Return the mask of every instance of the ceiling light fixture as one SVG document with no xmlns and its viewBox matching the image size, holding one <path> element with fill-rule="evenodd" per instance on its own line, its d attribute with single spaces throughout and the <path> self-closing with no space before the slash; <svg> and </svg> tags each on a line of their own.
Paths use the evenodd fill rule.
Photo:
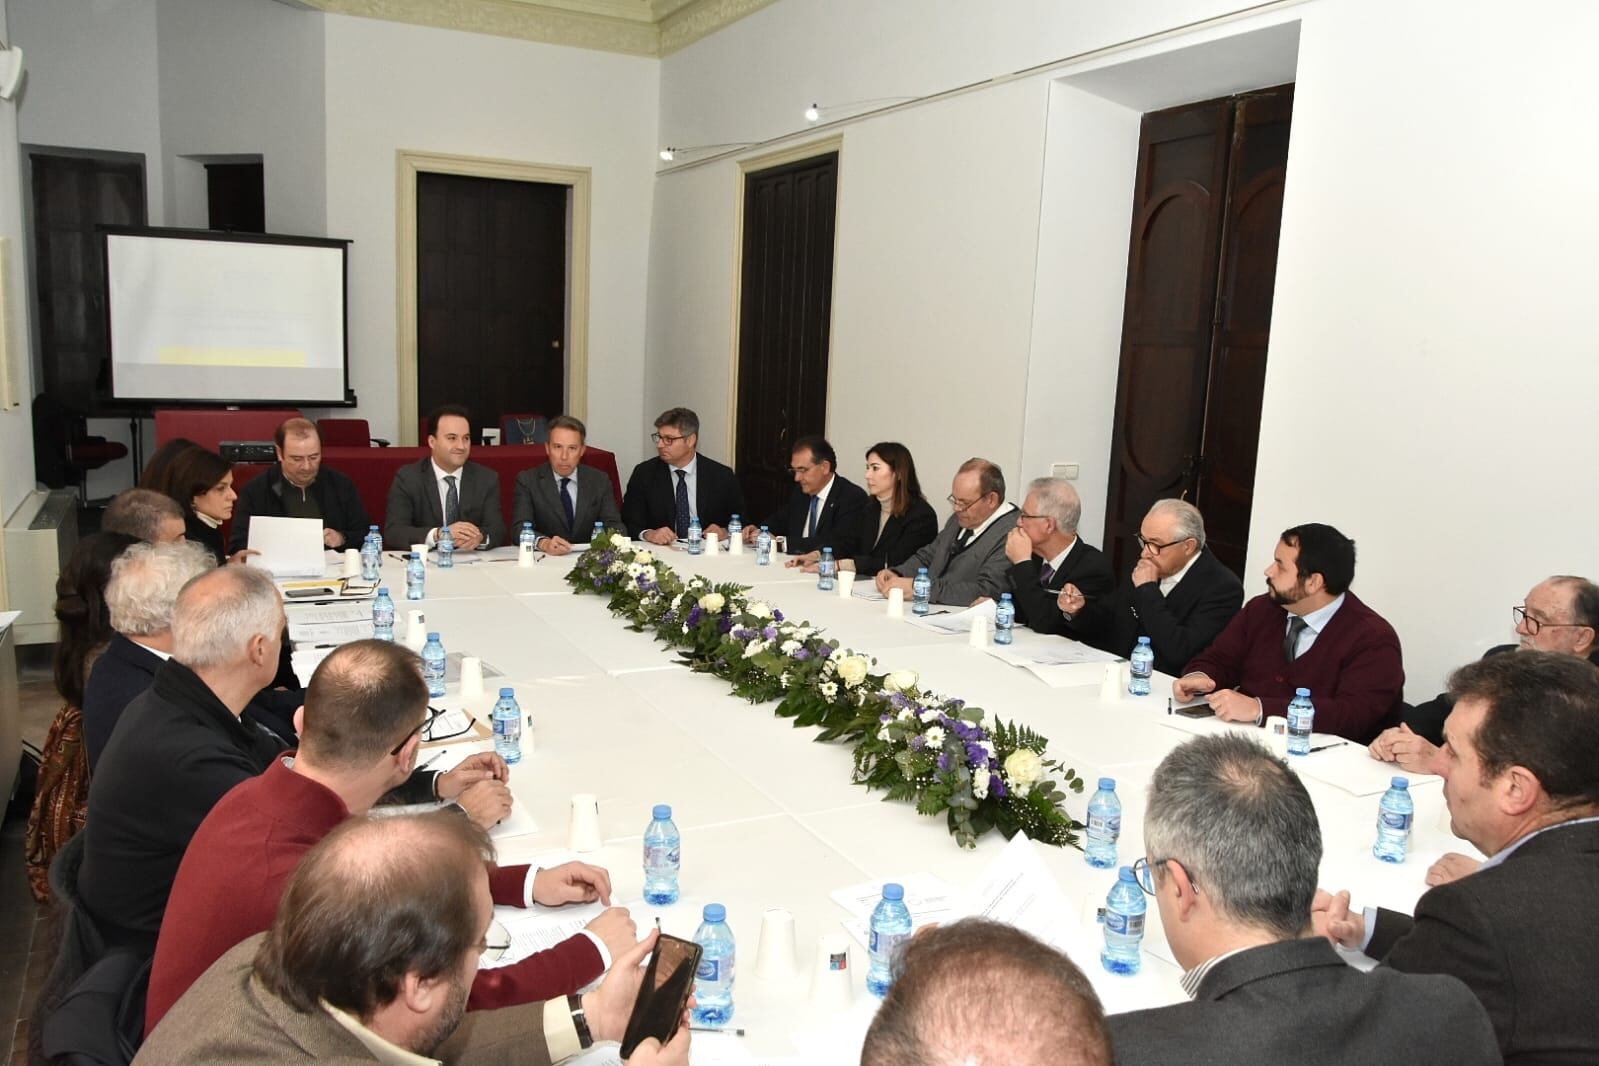
<svg viewBox="0 0 1599 1066">
<path fill-rule="evenodd" d="M 751 146 L 754 142 L 731 142 L 727 143 L 684 146 L 665 146 L 658 153 L 660 159 L 664 162 L 671 162 L 677 159 L 680 155 L 723 149 L 738 149 Z"/>
<path fill-rule="evenodd" d="M 821 105 L 814 102 L 804 110 L 804 117 L 807 122 L 814 123 L 819 121 L 827 114 L 840 111 L 867 108 L 873 105 L 910 102 L 921 99 L 921 97 L 909 96 L 894 96 L 892 97 L 876 98 L 851 101 L 830 105 Z"/>
</svg>

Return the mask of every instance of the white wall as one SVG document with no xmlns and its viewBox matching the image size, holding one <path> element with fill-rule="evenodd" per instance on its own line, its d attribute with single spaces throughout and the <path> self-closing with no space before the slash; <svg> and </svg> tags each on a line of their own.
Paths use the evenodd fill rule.
<svg viewBox="0 0 1599 1066">
<path fill-rule="evenodd" d="M 0 525 L 5 522 L 34 485 L 30 410 L 28 403 L 32 396 L 28 301 L 25 280 L 26 233 L 23 218 L 20 183 L 8 177 L 19 173 L 18 109 L 15 102 L 0 102 L 0 175 L 8 176 L 0 182 L 0 236 L 10 241 L 12 288 L 0 296 L 6 302 L 0 313 L 12 350 L 12 378 L 17 395 L 23 400 L 20 407 L 0 409 L 0 454 L 6 458 L 0 465 Z M 0 3 L 0 38 L 13 43 L 4 5 Z"/>
</svg>

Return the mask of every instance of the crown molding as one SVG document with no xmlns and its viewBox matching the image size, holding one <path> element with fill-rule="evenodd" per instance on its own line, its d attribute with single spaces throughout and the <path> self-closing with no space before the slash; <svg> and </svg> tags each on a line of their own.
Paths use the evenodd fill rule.
<svg viewBox="0 0 1599 1066">
<path fill-rule="evenodd" d="M 661 12 L 658 23 L 660 37 L 658 55 L 669 55 L 776 1 L 771 0 L 669 0 L 655 0 L 656 11 Z"/>
</svg>

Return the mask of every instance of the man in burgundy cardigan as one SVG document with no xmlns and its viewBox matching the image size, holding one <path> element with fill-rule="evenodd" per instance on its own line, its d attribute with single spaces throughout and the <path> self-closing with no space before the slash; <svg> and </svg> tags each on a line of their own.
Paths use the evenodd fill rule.
<svg viewBox="0 0 1599 1066">
<path fill-rule="evenodd" d="M 303 854 L 346 818 L 361 814 L 411 774 L 427 715 L 427 691 L 416 656 L 399 645 L 368 639 L 343 646 L 328 656 L 313 675 L 299 719 L 301 746 L 297 752 L 274 759 L 265 772 L 236 786 L 219 801 L 194 835 L 178 871 L 157 944 L 146 1004 L 147 1033 L 202 974 L 234 945 L 270 927 L 285 886 Z M 509 967 L 481 970 L 472 985 L 469 1009 L 485 1009 L 560 998 L 590 983 L 635 942 L 635 924 L 624 908 L 609 908 L 578 935 Z M 495 904 L 521 907 L 599 901 L 609 904 L 610 878 L 604 869 L 575 862 L 539 871 L 524 865 L 490 868 L 490 887 Z"/>
<path fill-rule="evenodd" d="M 1331 526 L 1307 523 L 1284 531 L 1266 573 L 1268 592 L 1251 600 L 1207 649 L 1196 656 L 1173 686 L 1173 696 L 1182 702 L 1207 693 L 1209 706 L 1222 720 L 1263 724 L 1265 717 L 1284 715 L 1296 688 L 1308 688 L 1316 710 L 1314 729 L 1365 743 L 1398 717 L 1404 679 L 1400 643 L 1393 627 L 1348 591 L 1355 569 L 1355 543 Z"/>
</svg>

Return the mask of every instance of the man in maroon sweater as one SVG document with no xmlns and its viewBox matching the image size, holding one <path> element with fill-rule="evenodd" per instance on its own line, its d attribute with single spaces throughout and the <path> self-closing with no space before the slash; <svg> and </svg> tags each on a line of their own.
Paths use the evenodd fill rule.
<svg viewBox="0 0 1599 1066">
<path fill-rule="evenodd" d="M 1173 696 L 1182 702 L 1207 693 L 1209 705 L 1222 720 L 1263 724 L 1265 717 L 1284 715 L 1296 688 L 1307 688 L 1316 710 L 1314 729 L 1367 743 L 1398 714 L 1404 680 L 1400 644 L 1393 627 L 1348 591 L 1355 569 L 1355 543 L 1328 525 L 1306 524 L 1284 531 L 1266 573 L 1268 592 L 1251 600 L 1208 648 L 1195 657 L 1173 686 Z"/>
<path fill-rule="evenodd" d="M 146 1032 L 150 1032 L 190 986 L 231 947 L 271 926 L 284 890 L 302 855 L 347 817 L 361 815 L 411 773 L 427 714 L 427 690 L 416 655 L 393 643 L 370 640 L 345 645 L 328 656 L 313 675 L 299 720 L 300 750 L 275 759 L 263 774 L 237 785 L 218 802 L 193 836 L 177 873 L 156 948 L 146 1005 Z M 635 924 L 625 908 L 609 908 L 578 935 L 509 967 L 481 970 L 472 985 L 469 1009 L 486 1009 L 559 998 L 590 983 L 635 942 Z M 598 900 L 609 905 L 610 879 L 606 870 L 577 862 L 539 871 L 525 865 L 490 868 L 490 888 L 495 904 L 525 907 L 535 902 L 547 906 Z"/>
</svg>

